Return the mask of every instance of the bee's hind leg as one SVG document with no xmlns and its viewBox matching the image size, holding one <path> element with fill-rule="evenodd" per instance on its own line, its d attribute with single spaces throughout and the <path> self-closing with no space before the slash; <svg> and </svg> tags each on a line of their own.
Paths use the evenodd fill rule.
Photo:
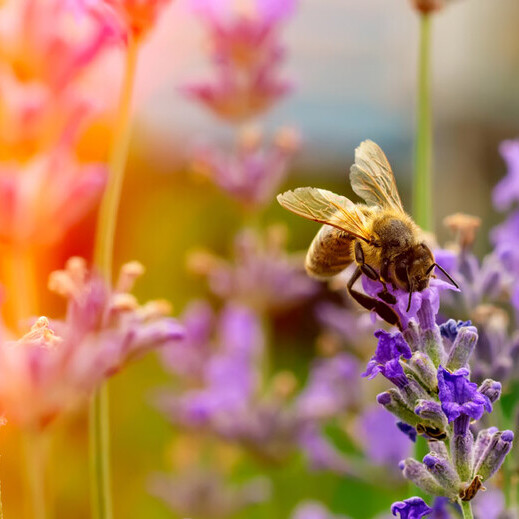
<svg viewBox="0 0 519 519">
<path fill-rule="evenodd" d="M 398 327 L 401 332 L 403 329 L 400 319 L 394 310 L 385 303 L 374 298 L 366 295 L 353 289 L 355 283 L 363 273 L 362 266 L 358 266 L 350 279 L 347 286 L 348 291 L 352 298 L 369 311 L 374 311 L 384 320 L 390 324 Z"/>
</svg>

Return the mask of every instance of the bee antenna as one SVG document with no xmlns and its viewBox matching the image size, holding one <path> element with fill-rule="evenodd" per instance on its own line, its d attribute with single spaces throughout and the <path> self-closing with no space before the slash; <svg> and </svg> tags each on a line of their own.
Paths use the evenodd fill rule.
<svg viewBox="0 0 519 519">
<path fill-rule="evenodd" d="M 429 274 L 431 270 L 435 267 L 437 267 L 448 279 L 455 287 L 459 289 L 460 287 L 448 273 L 445 269 L 438 264 L 437 263 L 433 263 L 429 268 L 425 274 Z"/>
</svg>

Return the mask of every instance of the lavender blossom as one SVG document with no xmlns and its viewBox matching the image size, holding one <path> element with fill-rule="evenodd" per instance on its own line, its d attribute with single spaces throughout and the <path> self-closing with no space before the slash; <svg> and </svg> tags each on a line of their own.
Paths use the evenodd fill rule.
<svg viewBox="0 0 519 519">
<path fill-rule="evenodd" d="M 339 354 L 334 357 L 320 360 L 313 367 L 305 387 L 295 394 L 295 384 L 287 372 L 273 377 L 269 383 L 260 386 L 259 377 L 264 344 L 258 318 L 249 308 L 229 303 L 219 318 L 212 321 L 216 329 L 209 333 L 205 330 L 203 336 L 208 338 L 209 344 L 205 346 L 196 345 L 206 356 L 203 370 L 197 374 L 196 384 L 179 393 L 164 392 L 159 398 L 159 406 L 172 422 L 188 430 L 204 430 L 244 447 L 261 460 L 279 464 L 299 448 L 306 453 L 311 465 L 317 469 L 333 470 L 342 473 L 350 471 L 349 465 L 322 432 L 323 424 L 331 418 L 341 414 L 356 404 L 357 392 L 351 390 L 351 380 L 358 377 L 358 363 L 346 354 Z M 179 372 L 168 354 L 165 358 L 166 367 L 171 366 L 173 373 Z M 189 329 L 199 329 L 194 322 L 187 326 L 187 341 L 192 341 Z M 207 316 L 201 312 L 202 325 L 206 324 Z"/>
<path fill-rule="evenodd" d="M 234 122 L 246 120 L 268 109 L 272 104 L 286 95 L 291 89 L 291 83 L 277 77 L 277 70 L 285 54 L 284 49 L 279 40 L 279 27 L 293 12 L 296 4 L 295 0 L 284 2 L 266 2 L 258 0 L 251 2 L 251 9 L 246 11 L 234 10 L 231 2 L 217 4 L 209 0 L 195 0 L 194 6 L 197 13 L 207 28 L 212 48 L 210 57 L 216 73 L 212 81 L 201 82 L 188 85 L 183 88 L 185 94 L 205 105 L 221 118 Z"/>
<path fill-rule="evenodd" d="M 377 465 L 381 465 L 393 470 L 397 467 L 400 460 L 409 456 L 413 445 L 409 437 L 397 425 L 395 418 L 384 410 L 377 407 L 370 407 L 359 416 L 356 425 L 357 436 L 361 444 L 366 455 L 373 464 Z M 412 429 L 415 434 L 416 430 Z"/>
<path fill-rule="evenodd" d="M 428 515 L 434 510 L 428 506 L 421 498 L 417 497 L 413 497 L 403 501 L 392 504 L 391 511 L 394 516 L 398 514 L 401 519 L 419 519 Z"/>
<path fill-rule="evenodd" d="M 263 144 L 263 135 L 256 129 L 250 128 L 240 134 L 234 151 L 228 155 L 209 145 L 199 147 L 195 152 L 193 166 L 196 173 L 207 178 L 239 203 L 249 212 L 263 208 L 270 203 L 275 193 L 285 178 L 292 158 L 299 147 L 299 138 L 297 132 L 290 128 L 284 128 L 278 131 L 272 144 L 268 146 Z"/>
<path fill-rule="evenodd" d="M 206 251 L 192 254 L 189 260 L 190 268 L 194 271 L 207 277 L 210 289 L 216 295 L 225 300 L 234 301 L 254 309 L 261 314 L 285 310 L 299 304 L 317 292 L 318 284 L 307 276 L 304 271 L 303 258 L 299 255 L 288 255 L 285 251 L 285 229 L 280 227 L 270 227 L 262 237 L 252 230 L 244 230 L 236 237 L 234 245 L 234 263 L 216 257 Z"/>
<path fill-rule="evenodd" d="M 375 376 L 379 371 L 396 386 L 378 396 L 376 400 L 406 425 L 401 427 L 408 433 L 411 428 L 429 440 L 430 453 L 425 456 L 422 463 L 409 457 L 399 465 L 404 475 L 427 493 L 465 502 L 473 499 L 482 487 L 482 483 L 498 470 L 512 446 L 513 435 L 511 431 L 492 430 L 486 434 L 480 433 L 476 442 L 470 427 L 471 420 L 480 421 L 485 411 L 491 413 L 493 403 L 500 397 L 501 385 L 489 378 L 479 387 L 469 379 L 468 363 L 478 339 L 477 328 L 452 322 L 440 329 L 436 322 L 438 298 L 433 285 L 422 295 L 419 306 L 413 310 L 415 317 L 407 320 L 404 333 L 375 332 L 379 342 L 374 358 L 369 362 L 365 375 Z M 422 517 L 433 511 L 421 500 L 400 502 L 392 510 L 394 514 L 400 513 L 402 517 Z"/>
<path fill-rule="evenodd" d="M 66 270 L 53 272 L 49 283 L 51 288 L 68 299 L 67 314 L 65 321 L 48 321 L 44 316 L 38 319 L 27 334 L 16 342 L 1 342 L 0 347 L 0 411 L 9 420 L 25 428 L 42 429 L 57 416 L 84 401 L 108 378 L 123 368 L 130 361 L 153 349 L 171 347 L 184 336 L 182 326 L 172 318 L 166 317 L 169 307 L 165 302 L 153 301 L 141 306 L 129 292 L 135 278 L 144 271 L 138 263 L 131 263 L 123 266 L 118 288 L 110 291 L 100 277 L 88 272 L 85 262 L 78 258 L 73 258 L 67 262 Z"/>
</svg>

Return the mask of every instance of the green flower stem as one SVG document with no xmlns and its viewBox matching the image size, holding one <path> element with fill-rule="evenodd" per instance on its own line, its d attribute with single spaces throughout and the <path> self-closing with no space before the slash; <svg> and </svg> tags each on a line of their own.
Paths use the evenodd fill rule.
<svg viewBox="0 0 519 519">
<path fill-rule="evenodd" d="M 34 519 L 45 519 L 47 516 L 45 493 L 45 447 L 43 434 L 39 431 L 29 430 L 23 434 L 23 443 L 26 466 L 28 502 L 30 507 L 30 516 Z M 0 508 L 0 518 L 2 517 L 1 506 Z"/>
<path fill-rule="evenodd" d="M 96 265 L 107 280 L 111 282 L 115 231 L 122 187 L 128 154 L 131 134 L 130 120 L 131 114 L 131 106 L 136 73 L 138 50 L 138 43 L 130 38 L 127 49 L 125 69 L 114 135 L 114 139 L 108 165 L 109 171 L 108 181 L 98 216 L 96 238 L 94 252 L 94 260 Z"/>
<path fill-rule="evenodd" d="M 458 501 L 462 511 L 462 515 L 463 519 L 474 519 L 473 513 L 472 512 L 471 503 L 468 501 L 462 501 L 460 498 Z"/>
<path fill-rule="evenodd" d="M 415 164 L 413 194 L 413 207 L 415 222 L 425 230 L 432 231 L 433 224 L 432 209 L 432 144 L 433 139 L 432 130 L 430 81 L 430 54 L 431 32 L 431 14 L 421 14 L 420 27 L 420 44 L 418 66 L 417 130 L 415 148 Z"/>
<path fill-rule="evenodd" d="M 108 388 L 105 383 L 94 395 L 91 402 L 89 418 L 91 489 L 91 496 L 92 516 L 97 519 L 110 519 L 112 516 L 112 507 L 110 479 L 110 462 L 109 455 L 110 451 L 109 438 L 109 407 Z"/>
<path fill-rule="evenodd" d="M 131 131 L 130 125 L 131 107 L 136 71 L 138 51 L 138 43 L 130 37 L 127 50 L 124 76 L 111 153 L 109 160 L 109 178 L 98 216 L 94 258 L 95 264 L 108 283 L 112 282 L 112 277 L 114 240 L 119 204 L 129 148 Z M 110 479 L 108 389 L 105 383 L 93 397 L 90 409 L 90 437 L 91 493 L 93 517 L 97 519 L 112 519 L 112 509 Z"/>
</svg>

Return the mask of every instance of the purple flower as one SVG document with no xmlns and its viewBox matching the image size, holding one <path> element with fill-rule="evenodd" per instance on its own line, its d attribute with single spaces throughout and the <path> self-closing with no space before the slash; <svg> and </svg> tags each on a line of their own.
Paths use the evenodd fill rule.
<svg viewBox="0 0 519 519">
<path fill-rule="evenodd" d="M 316 362 L 310 374 L 309 380 L 297 398 L 296 407 L 299 415 L 304 419 L 320 419 L 336 415 L 355 403 L 359 397 L 358 383 L 359 377 L 359 366 L 357 361 L 351 356 L 345 353 L 341 353 L 329 359 L 324 359 Z"/>
<path fill-rule="evenodd" d="M 505 499 L 503 493 L 497 489 L 490 489 L 480 495 L 474 504 L 474 512 L 476 517 L 487 519 L 500 519 L 502 514 L 505 510 Z"/>
<path fill-rule="evenodd" d="M 424 301 L 428 302 L 433 319 L 438 312 L 440 302 L 439 293 L 443 290 L 451 290 L 458 291 L 458 289 L 449 282 L 439 278 L 431 278 L 428 286 L 425 290 L 418 292 L 413 292 L 411 299 L 411 304 L 408 312 L 407 309 L 409 302 L 409 293 L 400 289 L 394 289 L 390 286 L 387 287 L 389 292 L 394 295 L 397 301 L 393 308 L 400 318 L 403 328 L 407 328 L 409 320 L 413 318 L 417 318 L 420 311 L 424 305 Z M 363 287 L 366 293 L 373 297 L 377 297 L 382 288 L 381 283 L 370 279 L 363 275 L 362 281 Z"/>
<path fill-rule="evenodd" d="M 496 208 L 502 211 L 508 209 L 514 201 L 519 201 L 519 140 L 509 140 L 501 143 L 500 152 L 508 167 L 508 171 L 507 176 L 500 181 L 495 188 L 493 194 L 493 201 Z"/>
<path fill-rule="evenodd" d="M 241 133 L 236 149 L 229 155 L 209 145 L 197 148 L 193 162 L 195 172 L 207 178 L 238 202 L 248 211 L 264 207 L 271 202 L 275 193 L 286 176 L 291 160 L 299 146 L 299 138 L 296 130 L 289 128 L 283 128 L 277 132 L 272 145 L 267 146 L 263 144 L 263 135 L 256 129 L 249 129 Z"/>
<path fill-rule="evenodd" d="M 471 382 L 467 379 L 469 372 L 467 369 L 460 369 L 453 373 L 449 372 L 440 366 L 438 370 L 438 380 L 439 396 L 443 410 L 447 417 L 450 423 L 462 415 L 468 416 L 476 420 L 481 418 L 485 410 L 490 413 L 492 410 L 492 405 L 489 399 L 478 391 L 477 384 Z"/>
<path fill-rule="evenodd" d="M 411 498 L 395 503 L 391 506 L 391 511 L 394 516 L 400 515 L 400 519 L 419 519 L 428 515 L 434 510 L 426 504 L 420 497 L 412 497 Z"/>
<path fill-rule="evenodd" d="M 352 473 L 352 468 L 343 453 L 338 450 L 318 427 L 312 426 L 305 426 L 299 434 L 298 442 L 305 453 L 311 469 L 317 471 L 331 471 L 337 474 L 343 474 L 348 475 Z"/>
<path fill-rule="evenodd" d="M 385 465 L 394 469 L 397 466 L 399 461 L 409 456 L 413 443 L 409 441 L 409 437 L 402 433 L 397 426 L 395 417 L 377 405 L 367 410 L 359 417 L 356 428 L 359 440 L 363 447 L 366 454 L 373 463 L 380 465 Z M 416 438 L 416 432 L 414 428 L 410 427 L 414 432 Z"/>
<path fill-rule="evenodd" d="M 389 380 L 399 387 L 403 387 L 408 384 L 408 380 L 404 373 L 402 366 L 400 364 L 400 358 L 409 359 L 412 357 L 411 349 L 400 332 L 390 333 L 383 330 L 379 330 L 375 332 L 375 336 L 378 340 L 378 345 L 375 354 L 369 362 L 366 371 L 362 376 L 371 379 L 380 373 Z"/>
<path fill-rule="evenodd" d="M 208 252 L 199 252 L 192 255 L 189 261 L 191 270 L 207 277 L 211 291 L 224 300 L 236 302 L 254 309 L 259 313 L 280 311 L 296 306 L 315 293 L 318 287 L 317 283 L 308 277 L 304 271 L 303 258 L 299 255 L 289 255 L 285 250 L 285 228 L 272 226 L 262 235 L 249 229 L 243 231 L 236 237 L 234 245 L 234 261 L 230 262 L 217 257 Z"/>
<path fill-rule="evenodd" d="M 471 326 L 472 324 L 470 320 L 466 321 L 460 321 L 462 320 L 455 321 L 454 319 L 450 319 L 444 323 L 440 324 L 440 332 L 443 338 L 447 339 L 453 342 L 456 338 L 460 329 L 464 327 Z"/>
<path fill-rule="evenodd" d="M 210 356 L 211 339 L 214 317 L 212 309 L 208 303 L 201 301 L 196 301 L 189 304 L 189 305 L 180 319 L 185 329 L 185 335 L 183 339 L 178 342 L 175 348 L 169 348 L 161 351 L 161 356 L 164 366 L 172 373 L 182 376 L 197 379 L 201 379 L 206 359 Z"/>
<path fill-rule="evenodd" d="M 400 421 L 396 423 L 396 424 L 399 430 L 407 436 L 412 442 L 416 442 L 417 434 L 416 429 L 410 425 L 406 423 Z"/>
</svg>

